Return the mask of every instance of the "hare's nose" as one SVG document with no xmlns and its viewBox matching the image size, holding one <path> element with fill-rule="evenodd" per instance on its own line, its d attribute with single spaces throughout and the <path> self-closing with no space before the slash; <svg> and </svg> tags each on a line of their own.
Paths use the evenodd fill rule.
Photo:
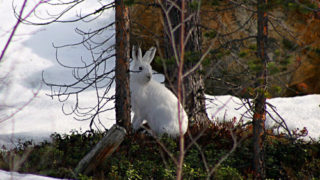
<svg viewBox="0 0 320 180">
<path fill-rule="evenodd" d="M 151 75 L 147 75 L 147 77 L 150 81 L 151 78 Z"/>
</svg>

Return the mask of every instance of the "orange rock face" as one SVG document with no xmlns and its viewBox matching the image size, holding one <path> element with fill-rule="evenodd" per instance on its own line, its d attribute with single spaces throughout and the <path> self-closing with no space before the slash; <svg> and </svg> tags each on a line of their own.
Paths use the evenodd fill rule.
<svg viewBox="0 0 320 180">
<path fill-rule="evenodd" d="M 289 86 L 294 90 L 296 94 L 309 94 L 320 93 L 320 20 L 317 15 L 319 13 L 311 13 L 306 15 L 300 14 L 296 15 L 297 19 L 293 26 L 293 30 L 298 34 L 298 42 L 301 47 L 308 47 L 301 51 L 301 59 L 298 60 L 297 63 L 300 64 L 297 70 L 293 73 L 290 83 L 289 81 Z M 294 96 L 294 92 L 290 92 L 289 95 L 293 93 Z"/>
<path fill-rule="evenodd" d="M 304 13 L 297 11 L 286 11 L 281 9 L 277 9 L 270 12 L 271 16 L 270 20 L 273 21 L 280 16 L 286 16 L 282 20 L 283 26 L 288 28 L 292 33 L 293 36 L 286 34 L 286 30 L 282 30 L 282 34 L 288 35 L 289 39 L 296 42 L 299 48 L 291 51 L 292 55 L 296 60 L 290 65 L 291 69 L 295 69 L 283 81 L 288 88 L 284 95 L 289 96 L 307 94 L 320 93 L 320 15 L 319 11 Z M 202 32 L 204 34 L 208 32 L 212 34 L 232 34 L 224 37 L 227 40 L 222 39 L 218 39 L 215 45 L 220 45 L 217 43 L 222 43 L 228 40 L 255 34 L 256 30 L 255 24 L 256 18 L 252 13 L 243 8 L 236 8 L 224 11 L 214 11 L 208 1 L 203 0 L 200 13 Z M 160 7 L 153 4 L 155 1 L 142 0 L 140 4 L 136 4 L 130 8 L 131 24 L 131 44 L 140 45 L 143 50 L 147 49 L 151 46 L 157 46 L 160 56 L 163 51 L 163 47 L 164 34 L 163 25 L 164 21 L 162 12 Z M 281 42 L 280 37 L 270 24 L 269 29 L 270 37 L 276 38 Z M 245 30 L 237 31 L 239 25 L 244 24 L 251 15 L 252 18 Z M 203 38 L 203 50 L 211 44 L 212 40 Z M 159 71 L 159 66 L 154 68 Z M 280 28 L 281 25 L 274 24 Z M 233 64 L 232 63 L 226 66 L 228 67 Z"/>
</svg>

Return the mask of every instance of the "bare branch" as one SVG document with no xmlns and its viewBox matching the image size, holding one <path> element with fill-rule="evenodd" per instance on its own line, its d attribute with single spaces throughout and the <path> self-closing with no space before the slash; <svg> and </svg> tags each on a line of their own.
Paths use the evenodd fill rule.
<svg viewBox="0 0 320 180">
<path fill-rule="evenodd" d="M 7 49 L 8 48 L 10 43 L 11 43 L 12 39 L 13 38 L 16 31 L 18 27 L 22 20 L 22 16 L 23 12 L 25 9 L 26 4 L 28 0 L 24 0 L 23 4 L 20 10 L 19 15 L 17 19 L 17 21 L 13 28 L 13 31 L 12 29 L 10 36 L 9 34 L 9 38 L 6 43 L 1 53 L 0 58 L 0 63 L 3 58 Z"/>
</svg>

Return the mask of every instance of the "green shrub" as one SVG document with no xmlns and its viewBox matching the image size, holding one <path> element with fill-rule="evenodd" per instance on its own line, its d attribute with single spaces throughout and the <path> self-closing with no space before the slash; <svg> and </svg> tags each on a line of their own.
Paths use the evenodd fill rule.
<svg viewBox="0 0 320 180">
<path fill-rule="evenodd" d="M 215 174 L 214 179 L 217 180 L 240 180 L 244 179 L 242 177 L 237 170 L 238 169 L 233 168 L 229 166 L 225 167 L 221 166 L 223 167 L 218 168 L 217 172 Z"/>
<path fill-rule="evenodd" d="M 133 135 L 127 136 L 118 149 L 92 174 L 86 175 L 75 175 L 73 171 L 77 164 L 105 134 L 99 133 L 83 133 L 74 131 L 69 135 L 65 135 L 53 134 L 50 142 L 45 142 L 35 145 L 31 142 L 20 143 L 15 149 L 8 151 L 1 151 L 0 156 L 0 169 L 10 170 L 12 166 L 12 156 L 19 160 L 19 157 L 27 156 L 24 162 L 19 167 L 19 172 L 39 174 L 56 177 L 63 178 L 83 179 L 84 180 L 95 179 L 97 175 L 103 173 L 106 179 L 176 179 L 176 164 L 166 152 L 166 150 L 170 152 L 177 159 L 179 155 L 179 140 L 170 138 L 166 136 L 160 139 L 163 146 L 161 146 L 151 137 L 144 135 Z M 211 178 L 216 179 L 246 179 L 252 177 L 252 149 L 251 130 L 250 126 L 244 127 L 237 126 L 229 122 L 210 124 L 197 141 L 197 145 L 188 146 L 193 142 L 190 137 L 186 134 L 185 143 L 185 147 L 188 147 L 185 154 L 183 168 L 183 179 L 206 179 L 208 174 L 221 158 L 229 152 L 233 145 L 233 141 L 229 129 L 230 127 L 234 128 L 234 133 L 238 139 L 247 136 L 233 153 L 216 169 Z M 315 179 L 320 178 L 320 140 L 306 141 L 300 140 L 291 140 L 282 135 L 276 135 L 270 134 L 266 140 L 265 144 L 266 160 L 266 170 L 267 178 L 276 179 Z M 200 131 L 196 128 L 191 127 L 190 132 L 192 137 L 196 137 Z M 162 147 L 166 147 L 165 151 Z"/>
</svg>

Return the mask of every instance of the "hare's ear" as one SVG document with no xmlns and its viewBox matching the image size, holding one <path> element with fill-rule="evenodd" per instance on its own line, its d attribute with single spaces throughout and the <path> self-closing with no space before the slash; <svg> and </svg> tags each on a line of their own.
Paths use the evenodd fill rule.
<svg viewBox="0 0 320 180">
<path fill-rule="evenodd" d="M 141 62 L 142 58 L 142 52 L 140 47 L 139 46 L 138 53 L 138 58 Z"/>
<path fill-rule="evenodd" d="M 152 61 L 154 57 L 156 52 L 156 48 L 155 47 L 151 47 L 145 54 L 143 58 L 143 62 L 144 61 L 150 64 Z"/>
<path fill-rule="evenodd" d="M 136 46 L 133 46 L 132 49 L 132 57 L 133 61 L 137 61 L 136 50 Z"/>
</svg>

